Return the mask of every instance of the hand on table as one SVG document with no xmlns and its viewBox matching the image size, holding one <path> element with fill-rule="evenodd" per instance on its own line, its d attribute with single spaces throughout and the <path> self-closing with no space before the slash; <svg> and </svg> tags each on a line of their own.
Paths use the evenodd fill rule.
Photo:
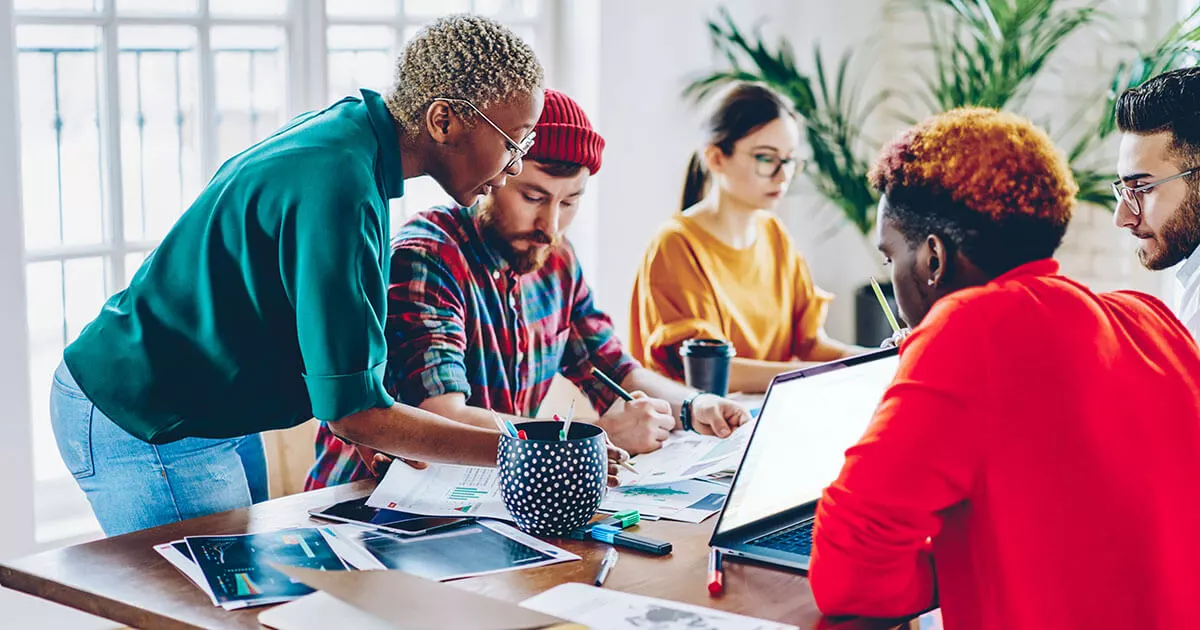
<svg viewBox="0 0 1200 630">
<path fill-rule="evenodd" d="M 750 414 L 743 406 L 730 400 L 710 394 L 702 394 L 694 399 L 692 405 L 692 427 L 697 433 L 725 438 L 732 434 L 733 430 L 751 420 Z"/>
<path fill-rule="evenodd" d="M 597 425 L 604 429 L 614 444 L 625 449 L 634 454 L 650 452 L 658 449 L 667 438 L 675 423 L 670 404 L 663 400 L 651 398 L 641 391 L 631 393 L 635 400 L 626 402 L 618 401 L 597 421 Z"/>
</svg>

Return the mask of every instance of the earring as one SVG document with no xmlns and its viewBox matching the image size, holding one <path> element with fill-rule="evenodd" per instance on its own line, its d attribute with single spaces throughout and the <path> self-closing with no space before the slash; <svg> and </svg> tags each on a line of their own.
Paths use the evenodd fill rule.
<svg viewBox="0 0 1200 630">
<path fill-rule="evenodd" d="M 929 287 L 935 287 L 936 283 L 935 279 L 931 278 L 927 280 Z"/>
</svg>

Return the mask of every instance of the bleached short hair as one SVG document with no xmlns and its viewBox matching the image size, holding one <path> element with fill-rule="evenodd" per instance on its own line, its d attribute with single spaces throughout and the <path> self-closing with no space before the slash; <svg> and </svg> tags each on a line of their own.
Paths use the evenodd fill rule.
<svg viewBox="0 0 1200 630">
<path fill-rule="evenodd" d="M 543 85 L 544 71 L 532 48 L 512 31 L 495 20 L 472 14 L 453 14 L 433 21 L 417 32 L 398 57 L 394 84 L 385 97 L 388 109 L 409 135 L 419 133 L 426 110 L 435 99 L 441 97 L 465 99 L 483 109 L 519 94 L 529 94 Z M 474 122 L 474 114 L 469 107 L 452 104 L 455 111 L 469 122 Z"/>
</svg>

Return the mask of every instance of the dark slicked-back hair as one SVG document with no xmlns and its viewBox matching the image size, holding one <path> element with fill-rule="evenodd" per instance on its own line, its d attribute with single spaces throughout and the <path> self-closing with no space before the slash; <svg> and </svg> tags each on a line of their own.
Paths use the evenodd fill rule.
<svg viewBox="0 0 1200 630">
<path fill-rule="evenodd" d="M 1200 67 L 1192 67 L 1168 72 L 1157 76 L 1136 87 L 1123 92 L 1116 103 L 1116 122 L 1121 132 L 1144 134 L 1168 132 L 1173 136 L 1171 151 L 1179 157 L 1185 169 L 1200 164 Z"/>
</svg>

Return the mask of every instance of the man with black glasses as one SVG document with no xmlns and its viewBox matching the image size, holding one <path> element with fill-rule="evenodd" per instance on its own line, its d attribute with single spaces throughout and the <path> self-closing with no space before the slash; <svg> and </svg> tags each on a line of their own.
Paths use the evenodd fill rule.
<svg viewBox="0 0 1200 630">
<path fill-rule="evenodd" d="M 1163 270 L 1181 263 L 1176 273 L 1180 286 L 1175 312 L 1195 338 L 1200 339 L 1200 182 L 1196 175 L 1200 169 L 1200 68 L 1187 68 L 1162 74 L 1122 94 L 1118 101 L 1116 113 L 1118 127 L 1123 132 L 1118 159 L 1119 180 L 1112 184 L 1117 203 L 1114 219 L 1116 226 L 1129 230 L 1139 240 L 1137 252 L 1140 262 L 1150 270 Z"/>
</svg>

